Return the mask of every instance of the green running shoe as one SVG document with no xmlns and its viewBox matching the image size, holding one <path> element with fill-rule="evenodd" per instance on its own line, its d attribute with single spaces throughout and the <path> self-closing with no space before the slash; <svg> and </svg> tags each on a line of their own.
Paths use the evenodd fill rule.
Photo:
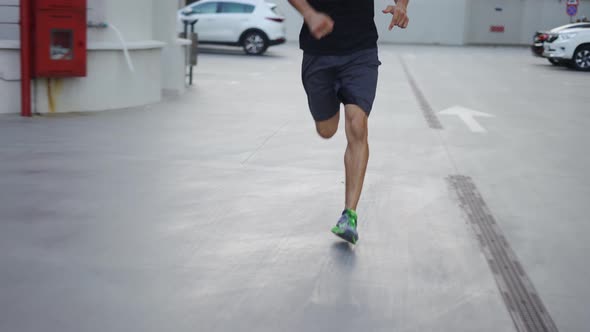
<svg viewBox="0 0 590 332">
<path fill-rule="evenodd" d="M 336 225 L 331 229 L 332 233 L 350 243 L 356 244 L 359 238 L 357 230 L 357 215 L 355 211 L 348 209 L 343 211 L 342 215 Z"/>
</svg>

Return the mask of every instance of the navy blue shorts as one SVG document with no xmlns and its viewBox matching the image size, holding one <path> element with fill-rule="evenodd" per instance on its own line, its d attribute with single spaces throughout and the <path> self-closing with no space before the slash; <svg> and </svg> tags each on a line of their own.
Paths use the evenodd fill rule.
<svg viewBox="0 0 590 332">
<path fill-rule="evenodd" d="M 359 106 L 368 116 L 371 112 L 376 93 L 378 77 L 378 67 L 382 64 L 379 60 L 377 47 L 355 52 L 349 55 L 337 56 L 313 55 L 304 53 L 302 67 L 302 80 L 308 99 L 309 108 L 315 121 L 322 121 L 330 119 L 339 112 L 341 103 L 345 105 L 352 104 Z"/>
</svg>

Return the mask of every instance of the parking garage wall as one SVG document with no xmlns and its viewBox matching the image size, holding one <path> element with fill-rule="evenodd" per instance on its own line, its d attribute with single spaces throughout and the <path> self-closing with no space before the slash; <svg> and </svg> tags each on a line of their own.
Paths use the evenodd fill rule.
<svg viewBox="0 0 590 332">
<path fill-rule="evenodd" d="M 467 44 L 493 44 L 526 45 L 530 43 L 536 30 L 547 30 L 570 22 L 570 17 L 566 15 L 566 0 L 522 0 L 518 1 L 508 0 L 469 0 L 467 4 L 467 13 L 468 19 L 465 34 Z M 590 0 L 581 0 L 577 17 L 590 17 Z M 491 31 L 493 27 L 502 27 L 504 31 Z"/>
<path fill-rule="evenodd" d="M 392 16 L 380 13 L 386 6 L 392 4 L 394 0 L 375 0 L 375 20 L 379 33 L 381 42 L 417 43 L 430 44 L 459 45 L 464 44 L 465 16 L 466 0 L 412 0 L 409 10 L 411 22 L 409 27 L 405 30 L 398 30 L 391 32 L 387 30 Z M 287 31 L 287 38 L 291 41 L 297 42 L 302 22 L 301 16 L 292 7 L 287 0 L 270 0 L 277 4 L 286 17 Z"/>
<path fill-rule="evenodd" d="M 0 0 L 0 40 L 15 40 L 19 38 L 19 28 L 18 24 L 19 20 L 19 0 Z"/>
<path fill-rule="evenodd" d="M 0 0 L 0 114 L 20 111 L 20 82 L 19 51 L 20 45 L 19 40 L 19 0 Z"/>
<path fill-rule="evenodd" d="M 380 12 L 394 0 L 375 0 L 375 19 L 379 32 L 381 42 L 417 43 L 428 44 L 458 45 L 471 44 L 495 44 L 526 45 L 530 43 L 532 35 L 538 30 L 546 30 L 561 25 L 569 23 L 570 19 L 566 14 L 565 9 L 566 0 L 449 0 L 445 1 L 435 0 L 411 0 L 409 10 L 411 22 L 407 30 L 391 32 L 387 31 L 389 17 Z M 291 7 L 287 0 L 268 0 L 277 3 L 286 16 L 287 36 L 290 41 L 297 42 L 302 22 L 300 15 Z M 590 0 L 580 0 L 579 12 L 578 17 L 590 17 Z M 504 32 L 491 32 L 491 26 L 504 26 Z"/>
</svg>

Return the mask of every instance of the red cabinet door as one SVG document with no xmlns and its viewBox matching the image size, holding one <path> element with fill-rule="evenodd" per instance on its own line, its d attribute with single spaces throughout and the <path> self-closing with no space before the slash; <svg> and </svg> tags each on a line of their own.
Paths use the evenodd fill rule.
<svg viewBox="0 0 590 332">
<path fill-rule="evenodd" d="M 49 10 L 36 12 L 35 43 L 35 56 L 34 64 L 36 77 L 75 77 L 86 76 L 87 55 L 86 48 L 86 12 L 66 10 Z"/>
<path fill-rule="evenodd" d="M 86 10 L 86 0 L 36 0 L 34 4 L 36 10 L 65 10 L 63 9 L 70 10 Z"/>
</svg>

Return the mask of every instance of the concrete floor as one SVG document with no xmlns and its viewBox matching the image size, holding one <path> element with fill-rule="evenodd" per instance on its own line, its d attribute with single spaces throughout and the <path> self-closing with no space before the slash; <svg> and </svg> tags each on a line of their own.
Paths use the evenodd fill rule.
<svg viewBox="0 0 590 332">
<path fill-rule="evenodd" d="M 471 176 L 561 331 L 588 331 L 590 298 L 588 253 L 590 180 L 586 142 L 590 141 L 590 75 L 551 66 L 520 48 L 459 48 L 382 45 L 379 94 L 370 121 L 371 159 L 359 212 L 361 243 L 353 248 L 329 234 L 343 207 L 343 152 L 346 144 L 342 129 L 330 142 L 317 138 L 300 82 L 300 53 L 293 44 L 271 49 L 266 57 L 245 57 L 238 51 L 206 51 L 199 59 L 195 86 L 184 96 L 149 107 L 124 111 L 25 118 L 0 116 L 0 331 L 409 331 L 514 331 L 514 326 L 478 242 L 445 178 L 453 173 Z M 430 129 L 401 66 L 403 61 L 435 113 L 456 105 L 492 114 L 495 118 L 476 118 L 488 133 L 473 133 L 457 116 L 439 115 L 444 130 Z"/>
</svg>

